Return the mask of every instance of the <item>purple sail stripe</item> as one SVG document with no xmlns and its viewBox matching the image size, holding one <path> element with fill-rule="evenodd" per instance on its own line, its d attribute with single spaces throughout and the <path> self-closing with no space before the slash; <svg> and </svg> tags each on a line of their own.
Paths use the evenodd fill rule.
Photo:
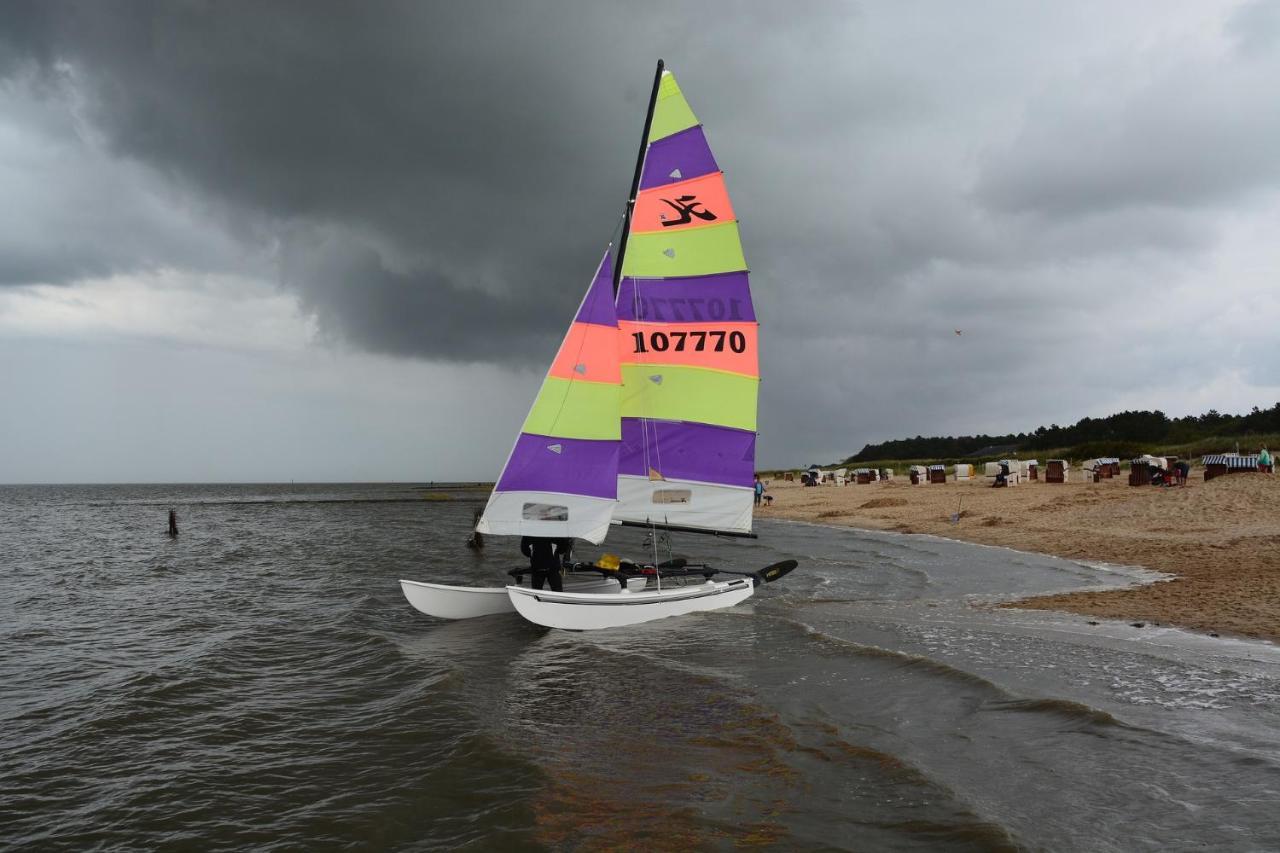
<svg viewBox="0 0 1280 853">
<path fill-rule="evenodd" d="M 655 279 L 622 278 L 617 297 L 616 315 L 618 320 L 648 322 L 756 322 L 752 303 L 748 273 L 741 271 L 702 276 Z"/>
<path fill-rule="evenodd" d="M 667 479 L 682 479 L 717 484 L 749 487 L 754 483 L 755 432 L 690 422 L 647 420 L 625 417 L 621 421 L 622 437 L 618 473 L 648 477 L 651 468 Z"/>
<path fill-rule="evenodd" d="M 562 438 L 522 433 L 494 491 L 501 492 L 526 491 L 548 491 L 612 499 L 617 497 L 616 475 L 620 442 Z"/>
<path fill-rule="evenodd" d="M 595 277 L 574 319 L 578 322 L 617 327 L 617 320 L 613 303 L 612 282 L 612 266 L 610 253 L 606 252 L 599 266 Z"/>
<path fill-rule="evenodd" d="M 693 126 L 649 145 L 645 160 L 639 189 L 647 189 L 719 171 L 718 166 L 704 136 L 702 126 Z M 679 171 L 679 175 L 674 177 L 671 173 Z"/>
</svg>

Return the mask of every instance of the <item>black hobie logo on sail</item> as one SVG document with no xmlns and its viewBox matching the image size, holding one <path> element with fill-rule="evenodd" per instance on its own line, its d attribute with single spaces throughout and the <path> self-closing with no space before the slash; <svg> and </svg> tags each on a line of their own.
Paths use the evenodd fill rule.
<svg viewBox="0 0 1280 853">
<path fill-rule="evenodd" d="M 668 227 L 690 223 L 695 216 L 704 221 L 716 221 L 717 215 L 707 209 L 699 210 L 703 205 L 697 200 L 695 195 L 683 195 L 674 200 L 661 199 L 661 201 L 671 207 L 681 217 L 676 220 L 667 220 L 667 214 L 660 214 L 663 227 Z"/>
</svg>

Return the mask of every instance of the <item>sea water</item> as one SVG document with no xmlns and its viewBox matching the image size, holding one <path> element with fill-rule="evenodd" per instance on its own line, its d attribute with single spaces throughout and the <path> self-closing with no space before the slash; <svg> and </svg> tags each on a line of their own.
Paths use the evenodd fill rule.
<svg viewBox="0 0 1280 853">
<path fill-rule="evenodd" d="M 409 485 L 0 487 L 0 849 L 498 849 L 1061 850 L 1280 850 L 1280 650 L 1270 644 L 993 606 L 1019 594 L 1159 581 L 1141 570 L 1089 565 L 930 538 L 859 532 L 760 519 L 757 542 L 681 535 L 657 551 L 742 570 L 794 557 L 801 567 L 739 607 L 606 632 L 550 632 L 510 615 L 449 623 L 420 615 L 401 597 L 399 578 L 496 586 L 520 559 L 513 541 L 491 537 L 479 554 L 462 546 L 483 493 Z M 637 558 L 654 550 L 641 531 L 620 530 L 603 549 L 583 546 L 583 558 L 608 550 Z M 181 534 L 165 535 L 170 507 L 177 509 Z"/>
</svg>

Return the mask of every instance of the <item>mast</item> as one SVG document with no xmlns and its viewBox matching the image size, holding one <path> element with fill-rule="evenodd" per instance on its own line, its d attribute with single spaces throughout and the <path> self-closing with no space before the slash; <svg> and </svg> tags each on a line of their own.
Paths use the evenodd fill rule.
<svg viewBox="0 0 1280 853">
<path fill-rule="evenodd" d="M 659 87 L 665 66 L 663 59 L 658 59 L 652 89 L 633 178 L 625 210 L 618 256 L 615 262 L 612 284 L 613 295 L 616 300 L 622 275 L 623 263 L 625 257 L 632 214 L 636 199 L 651 128 Z"/>
</svg>

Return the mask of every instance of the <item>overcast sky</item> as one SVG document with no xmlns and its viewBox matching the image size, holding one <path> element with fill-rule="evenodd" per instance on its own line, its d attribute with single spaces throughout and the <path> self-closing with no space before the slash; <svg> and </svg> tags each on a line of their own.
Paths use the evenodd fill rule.
<svg viewBox="0 0 1280 853">
<path fill-rule="evenodd" d="M 1280 3 L 919 3 L 349 2 L 7 2 L 0 3 L 0 482 L 493 479 L 622 211 L 657 57 L 676 73 L 728 177 L 762 322 L 761 467 L 792 466 L 846 457 L 867 442 L 910 435 L 1016 431 L 1134 408 L 1239 411 L 1280 401 Z"/>
</svg>

